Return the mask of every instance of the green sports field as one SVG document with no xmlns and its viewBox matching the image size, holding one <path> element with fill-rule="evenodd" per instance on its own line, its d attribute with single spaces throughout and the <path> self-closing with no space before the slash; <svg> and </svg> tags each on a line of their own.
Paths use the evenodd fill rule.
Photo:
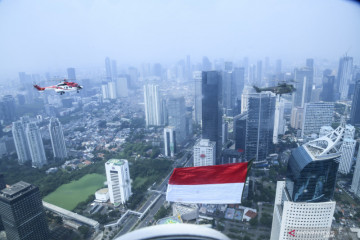
<svg viewBox="0 0 360 240">
<path fill-rule="evenodd" d="M 106 177 L 102 175 L 98 174 L 88 174 L 76 181 L 66 184 L 62 185 L 53 192 L 46 196 L 43 200 L 50 203 L 68 210 L 73 210 L 77 205 L 79 203 L 86 200 L 90 195 L 94 194 L 96 190 L 102 187 Z"/>
</svg>

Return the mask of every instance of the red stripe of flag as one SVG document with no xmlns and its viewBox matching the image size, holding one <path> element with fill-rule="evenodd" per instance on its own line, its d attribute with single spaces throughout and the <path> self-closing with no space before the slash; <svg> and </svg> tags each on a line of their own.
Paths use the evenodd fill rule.
<svg viewBox="0 0 360 240">
<path fill-rule="evenodd" d="M 179 168 L 175 168 L 169 180 L 169 184 L 176 185 L 190 185 L 213 184 L 236 183 L 245 182 L 247 173 L 248 166 L 248 162 L 240 163 L 220 165 L 208 166 L 197 167 Z"/>
</svg>

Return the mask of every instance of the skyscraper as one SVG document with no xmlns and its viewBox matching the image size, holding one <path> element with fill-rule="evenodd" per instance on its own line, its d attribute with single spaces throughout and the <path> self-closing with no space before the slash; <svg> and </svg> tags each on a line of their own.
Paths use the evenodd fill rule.
<svg viewBox="0 0 360 240">
<path fill-rule="evenodd" d="M 341 154 L 339 166 L 339 172 L 343 174 L 349 174 L 352 166 L 354 154 L 355 152 L 356 142 L 354 139 L 355 134 L 355 130 L 354 126 L 350 125 L 346 125 L 344 134 L 343 143 L 340 150 L 342 154 Z"/>
<path fill-rule="evenodd" d="M 112 81 L 113 82 L 108 82 L 108 87 L 109 99 L 116 99 L 117 97 L 117 91 L 116 82 Z"/>
<path fill-rule="evenodd" d="M 246 126 L 247 112 L 244 112 L 234 117 L 234 125 L 233 127 L 235 143 L 235 149 L 240 152 L 244 152 L 245 148 L 246 138 Z"/>
<path fill-rule="evenodd" d="M 300 107 L 294 107 L 291 112 L 291 127 L 297 129 L 301 129 L 303 125 L 303 122 L 304 108 Z"/>
<path fill-rule="evenodd" d="M 243 68 L 234 68 L 233 73 L 232 71 L 234 81 L 236 88 L 236 92 L 235 98 L 240 100 L 242 95 L 245 83 L 245 69 Z"/>
<path fill-rule="evenodd" d="M 222 106 L 225 110 L 224 114 L 228 115 L 232 115 L 232 111 L 234 108 L 235 104 L 235 100 L 236 86 L 233 77 L 233 73 L 231 72 L 223 71 L 222 74 L 222 100 Z"/>
<path fill-rule="evenodd" d="M 358 79 L 355 85 L 354 96 L 352 101 L 350 119 L 350 123 L 355 126 L 360 126 L 360 79 Z"/>
<path fill-rule="evenodd" d="M 212 66 L 210 61 L 209 60 L 205 55 L 202 59 L 202 71 L 210 71 L 212 70 Z"/>
<path fill-rule="evenodd" d="M 75 68 L 67 68 L 67 73 L 69 81 L 76 81 L 76 79 Z"/>
<path fill-rule="evenodd" d="M 266 92 L 268 93 L 253 94 L 249 97 L 248 104 L 248 112 L 246 124 L 246 138 L 245 155 L 245 159 L 248 161 L 254 158 L 256 161 L 260 161 L 264 160 L 269 153 L 271 149 L 273 137 L 274 125 L 275 103 L 276 98 L 273 94 Z"/>
<path fill-rule="evenodd" d="M 194 85 L 195 83 L 194 92 L 195 90 L 194 97 L 194 104 L 195 116 L 195 120 L 196 124 L 201 124 L 202 116 L 202 72 L 200 71 L 194 71 L 193 73 Z"/>
<path fill-rule="evenodd" d="M 176 132 L 174 127 L 172 126 L 168 126 L 164 128 L 164 142 L 165 156 L 172 157 L 174 157 L 176 152 Z"/>
<path fill-rule="evenodd" d="M 32 167 L 39 168 L 43 167 L 46 163 L 47 165 L 47 160 L 45 154 L 43 143 L 40 131 L 36 123 L 32 122 L 27 124 L 26 129 L 25 131 L 29 147 L 31 157 L 32 161 Z"/>
<path fill-rule="evenodd" d="M 299 69 L 295 69 L 295 74 L 294 78 L 296 82 L 295 86 L 296 90 L 293 94 L 293 107 L 304 107 L 304 104 L 310 102 L 311 98 L 311 94 L 313 82 L 313 70 L 310 68 L 306 67 L 306 68 Z"/>
<path fill-rule="evenodd" d="M 194 167 L 201 166 L 215 165 L 216 161 L 216 143 L 207 139 L 200 139 L 195 143 L 194 148 Z"/>
<path fill-rule="evenodd" d="M 202 138 L 205 139 L 216 142 L 216 149 L 217 159 L 220 155 L 221 149 L 222 147 L 221 143 L 222 119 L 222 88 L 221 90 L 222 85 L 221 83 L 222 81 L 220 72 L 215 71 L 210 71 L 206 72 L 202 72 L 202 128 Z"/>
<path fill-rule="evenodd" d="M 54 156 L 54 158 L 59 159 L 65 159 L 67 156 L 67 154 L 65 142 L 62 127 L 60 121 L 56 118 L 51 118 L 50 121 L 49 126 L 49 130 L 52 147 Z"/>
<path fill-rule="evenodd" d="M 167 101 L 168 122 L 169 125 L 174 127 L 176 132 L 176 141 L 178 144 L 182 144 L 186 138 L 186 116 L 185 101 L 184 97 L 172 97 Z"/>
<path fill-rule="evenodd" d="M 321 100 L 327 102 L 333 102 L 335 99 L 334 88 L 335 80 L 335 76 L 333 75 L 332 74 L 331 70 L 327 69 L 323 72 L 323 78 L 322 82 L 323 86 L 322 91 L 320 97 Z"/>
<path fill-rule="evenodd" d="M 40 193 L 38 188 L 26 182 L 21 181 L 8 188 L 2 189 L 0 192 L 0 213 L 3 224 L 5 228 L 7 239 L 25 239 L 48 240 L 50 236 L 48 227 Z"/>
<path fill-rule="evenodd" d="M 334 111 L 334 103 L 322 102 L 318 102 L 316 103 L 306 103 L 305 105 L 303 118 L 302 125 L 302 136 L 305 136 L 310 135 L 314 133 L 318 134 L 322 126 L 329 126 L 332 124 L 332 120 Z"/>
<path fill-rule="evenodd" d="M 129 170 L 128 161 L 124 159 L 110 159 L 105 163 L 105 167 L 108 186 L 110 199 L 110 202 L 114 204 L 124 204 L 128 200 L 132 193 L 131 190 L 131 182 Z"/>
<path fill-rule="evenodd" d="M 148 84 L 144 86 L 144 94 L 145 108 L 145 112 L 146 126 L 152 126 L 150 125 L 159 126 L 162 124 L 161 115 L 161 111 L 160 98 L 159 89 L 158 85 Z"/>
<path fill-rule="evenodd" d="M 118 76 L 117 71 L 117 62 L 114 60 L 112 60 L 111 63 L 111 73 L 112 81 L 115 81 Z"/>
<path fill-rule="evenodd" d="M 285 100 L 282 98 L 278 98 L 280 99 L 276 101 L 275 113 L 274 120 L 274 126 L 273 139 L 273 143 L 276 144 L 278 143 L 278 135 L 280 134 L 284 134 L 285 124 L 286 126 L 286 121 L 284 117 L 285 104 Z"/>
<path fill-rule="evenodd" d="M 339 150 L 345 130 L 345 125 L 343 122 L 337 129 L 327 135 L 307 143 L 293 150 L 289 160 L 286 181 L 278 181 L 277 184 L 271 234 L 271 240 L 296 239 L 300 240 L 307 239 L 328 239 L 330 233 L 332 221 L 336 203 L 332 200 L 334 195 L 336 180 L 336 175 L 339 164 L 338 160 L 341 154 Z"/>
<path fill-rule="evenodd" d="M 105 82 L 103 82 L 101 86 L 102 96 L 103 99 L 108 99 L 109 97 L 109 91 L 108 84 Z"/>
<path fill-rule="evenodd" d="M 106 57 L 105 60 L 106 77 L 107 82 L 108 81 L 111 81 L 112 80 L 112 76 L 111 65 L 109 57 Z"/>
<path fill-rule="evenodd" d="M 257 60 L 256 71 L 256 81 L 255 85 L 261 85 L 262 83 L 263 74 L 262 69 L 262 62 L 260 59 L 258 62 Z"/>
<path fill-rule="evenodd" d="M 126 77 L 118 77 L 117 79 L 116 77 L 116 82 L 117 96 L 120 97 L 127 97 L 128 95 L 128 82 Z"/>
<path fill-rule="evenodd" d="M 31 159 L 30 151 L 29 150 L 27 138 L 25 132 L 25 128 L 21 121 L 18 121 L 13 123 L 12 128 L 12 133 L 15 145 L 18 158 L 18 162 L 19 164 L 23 164 Z"/>
<path fill-rule="evenodd" d="M 341 100 L 346 100 L 348 95 L 349 85 L 352 77 L 353 59 L 352 57 L 345 56 L 339 60 L 338 77 L 337 75 L 336 88 L 335 88 L 338 92 L 339 96 Z"/>
<path fill-rule="evenodd" d="M 0 118 L 0 120 L 3 119 L 5 123 L 10 123 L 14 121 L 15 121 L 16 116 L 15 113 L 16 108 L 15 101 L 14 97 L 11 95 L 5 95 L 0 102 L 0 113 L 2 113 L 2 115 Z"/>
<path fill-rule="evenodd" d="M 357 158 L 355 166 L 355 168 L 351 185 L 351 191 L 359 197 L 360 197 L 360 147 L 357 156 Z"/>
</svg>

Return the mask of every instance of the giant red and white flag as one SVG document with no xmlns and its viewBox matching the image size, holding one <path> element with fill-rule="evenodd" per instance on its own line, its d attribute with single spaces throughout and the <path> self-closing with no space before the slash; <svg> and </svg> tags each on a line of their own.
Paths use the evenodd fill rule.
<svg viewBox="0 0 360 240">
<path fill-rule="evenodd" d="M 248 170 L 251 164 L 249 161 L 244 163 L 240 163 L 220 165 L 196 167 L 180 168 L 175 168 L 169 180 L 166 196 L 166 200 L 172 202 L 195 203 L 218 204 L 222 204 L 241 203 L 241 198 L 245 183 Z"/>
</svg>

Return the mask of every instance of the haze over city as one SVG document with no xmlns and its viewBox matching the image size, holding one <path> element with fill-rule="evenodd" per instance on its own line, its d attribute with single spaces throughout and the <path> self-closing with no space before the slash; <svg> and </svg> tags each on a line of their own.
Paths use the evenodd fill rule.
<svg viewBox="0 0 360 240">
<path fill-rule="evenodd" d="M 73 66 L 78 68 L 99 67 L 106 56 L 117 59 L 119 64 L 139 65 L 144 62 L 160 62 L 164 64 L 171 64 L 189 54 L 194 61 L 201 61 L 202 56 L 207 56 L 211 59 L 218 58 L 234 61 L 246 56 L 252 59 L 268 57 L 272 59 L 281 58 L 285 60 L 298 62 L 307 57 L 335 60 L 347 53 L 354 56 L 360 56 L 360 31 L 356 31 L 360 24 L 360 7 L 355 2 L 334 0 L 308 1 L 212 1 L 101 1 L 97 0 L 67 1 L 50 1 L 42 0 L 30 1 L 22 0 L 18 1 L 2 0 L 0 6 L 0 76 L 15 77 L 18 71 L 41 72 Z"/>
</svg>

